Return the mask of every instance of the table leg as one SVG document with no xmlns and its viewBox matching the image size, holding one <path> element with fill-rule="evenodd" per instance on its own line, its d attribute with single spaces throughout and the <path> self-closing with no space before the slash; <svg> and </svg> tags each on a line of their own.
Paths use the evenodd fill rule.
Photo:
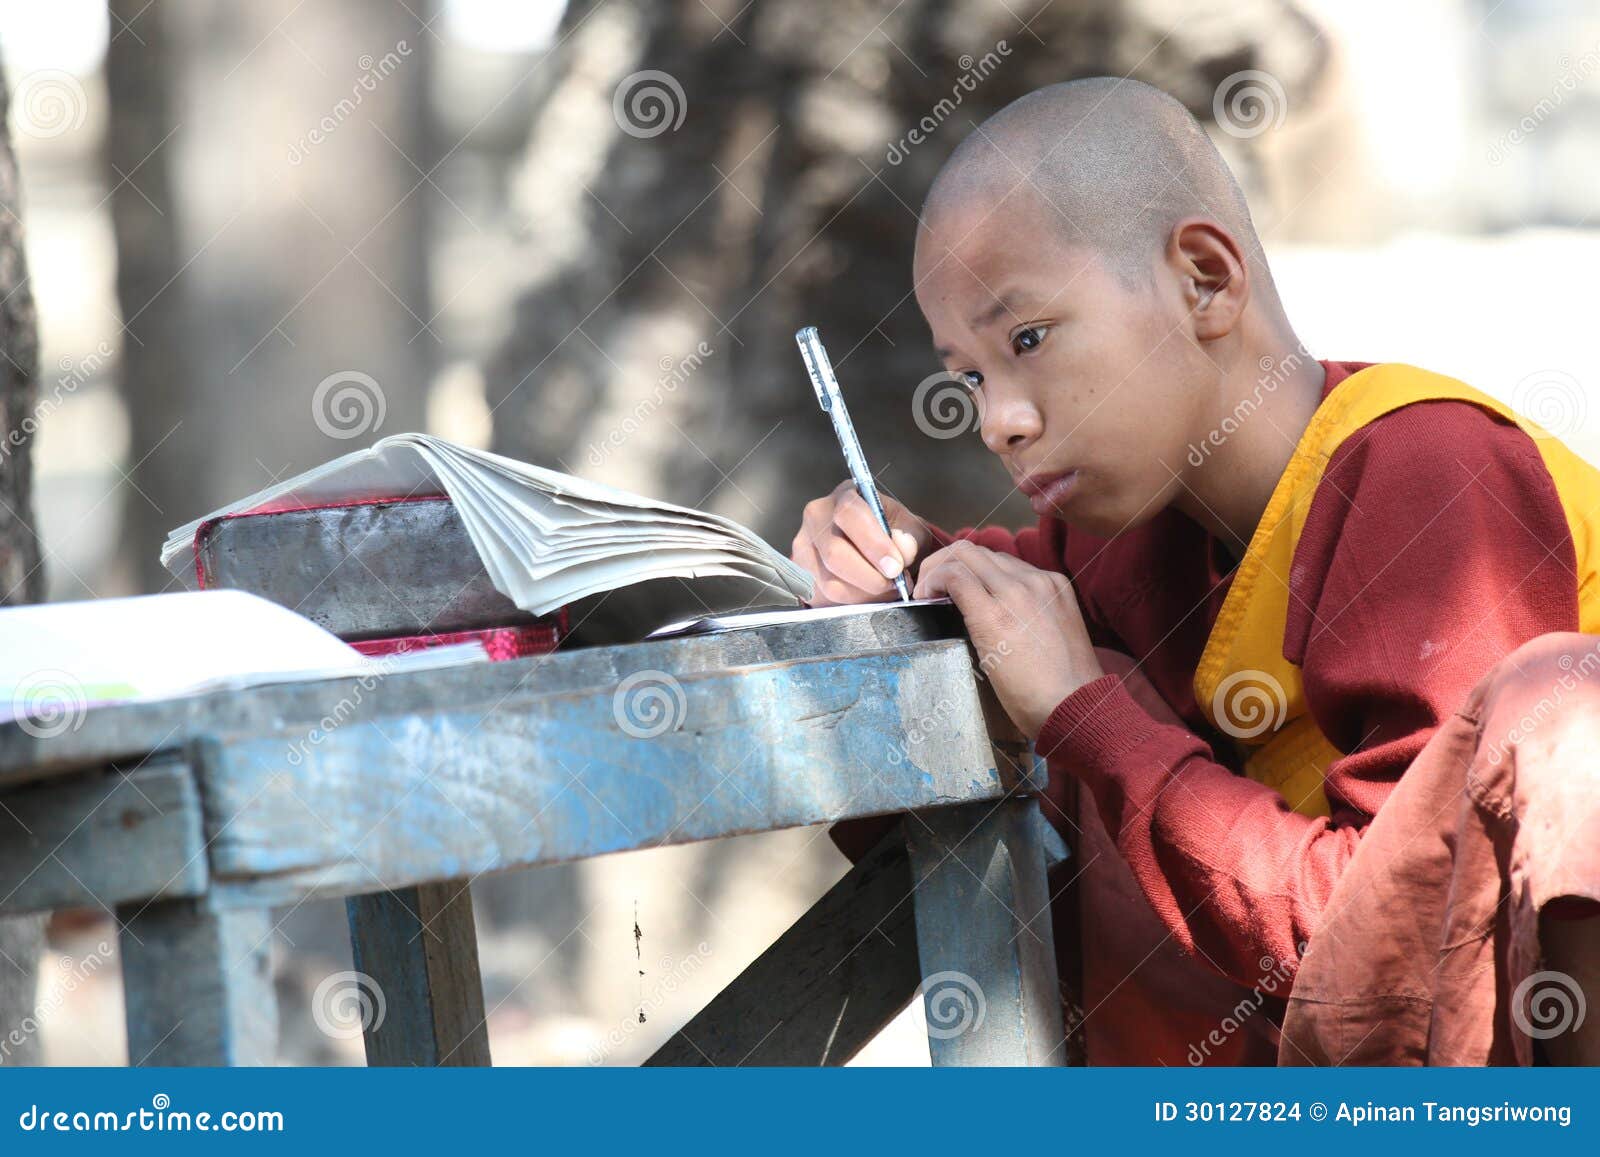
<svg viewBox="0 0 1600 1157">
<path fill-rule="evenodd" d="M 349 898 L 347 902 L 355 968 L 369 977 L 383 996 L 385 1013 L 366 1025 L 365 1042 L 368 1066 L 487 1066 L 491 1064 L 471 894 L 467 881 L 450 881 Z"/>
<path fill-rule="evenodd" d="M 129 1059 L 132 1066 L 236 1066 L 271 1065 L 276 1061 L 277 1013 L 270 959 L 272 924 L 267 909 L 213 910 L 202 900 L 189 899 L 119 905 L 120 951 L 124 981 Z"/>
<path fill-rule="evenodd" d="M 906 820 L 923 996 L 934 1065 L 1061 1065 L 1065 1062 L 1063 1014 L 1050 920 L 1045 851 L 1034 797 L 1016 797 L 1002 802 L 984 802 L 918 812 Z"/>
</svg>

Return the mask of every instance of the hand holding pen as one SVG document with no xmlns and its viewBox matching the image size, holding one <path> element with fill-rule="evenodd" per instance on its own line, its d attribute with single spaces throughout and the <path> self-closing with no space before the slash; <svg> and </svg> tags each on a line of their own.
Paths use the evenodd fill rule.
<svg viewBox="0 0 1600 1157">
<path fill-rule="evenodd" d="M 906 569 L 933 544 L 927 525 L 894 500 L 881 498 L 854 431 L 830 362 L 814 328 L 808 327 L 795 335 L 820 404 L 829 415 L 853 478 L 832 493 L 807 505 L 802 528 L 793 545 L 793 559 L 817 577 L 817 603 L 857 603 L 881 600 L 893 590 L 904 601 L 911 595 Z"/>
</svg>

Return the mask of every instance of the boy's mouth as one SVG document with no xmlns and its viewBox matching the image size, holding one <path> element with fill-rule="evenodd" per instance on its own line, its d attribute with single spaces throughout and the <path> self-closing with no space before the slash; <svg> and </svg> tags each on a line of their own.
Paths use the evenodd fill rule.
<svg viewBox="0 0 1600 1157">
<path fill-rule="evenodd" d="M 1061 511 L 1077 487 L 1079 473 L 1076 469 L 1048 474 L 1030 474 L 1020 477 L 1017 481 L 1018 489 L 1027 496 L 1034 511 L 1041 516 Z"/>
</svg>

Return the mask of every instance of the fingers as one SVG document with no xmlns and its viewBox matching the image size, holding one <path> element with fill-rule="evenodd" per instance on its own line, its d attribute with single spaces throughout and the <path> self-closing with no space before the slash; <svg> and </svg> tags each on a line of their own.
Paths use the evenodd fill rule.
<svg viewBox="0 0 1600 1157">
<path fill-rule="evenodd" d="M 892 584 L 838 525 L 836 519 L 841 493 L 848 483 L 833 494 L 807 504 L 804 510 L 802 526 L 793 543 L 791 558 L 815 577 L 813 605 L 831 605 L 879 601 L 895 593 Z M 877 537 L 887 540 L 880 529 Z M 898 561 L 898 551 L 890 546 Z"/>
<path fill-rule="evenodd" d="M 959 541 L 927 557 L 922 565 L 914 596 L 920 598 L 934 598 L 947 595 L 955 600 L 958 590 L 964 593 L 993 595 L 995 586 L 1005 578 L 994 560 L 998 557 L 993 552 L 966 541 Z"/>
<path fill-rule="evenodd" d="M 903 556 L 900 544 L 882 529 L 870 506 L 852 487 L 849 492 L 839 496 L 834 512 L 834 526 L 865 560 L 884 578 L 892 580 L 900 574 L 909 560 Z"/>
<path fill-rule="evenodd" d="M 917 557 L 931 536 L 925 524 L 892 499 L 884 499 L 884 512 L 894 530 L 886 534 L 871 508 L 847 480 L 827 496 L 807 504 L 804 510 L 802 526 L 793 543 L 791 557 L 814 576 L 817 605 L 878 601 L 894 596 L 892 580 L 902 574 Z"/>
<path fill-rule="evenodd" d="M 957 600 L 957 589 L 976 595 L 979 587 L 993 600 L 1005 602 L 1016 613 L 1028 608 L 1040 609 L 1064 591 L 1070 591 L 1070 581 L 1063 575 L 1041 570 L 1010 555 L 990 550 L 967 541 L 958 541 L 930 556 L 923 564 L 915 592 L 916 597 L 938 597 L 944 593 Z M 963 582 L 963 576 L 970 576 L 972 583 Z"/>
<path fill-rule="evenodd" d="M 840 605 L 877 601 L 888 598 L 894 591 L 893 585 L 879 574 L 839 535 L 829 529 L 817 536 L 803 529 L 794 541 L 791 558 L 814 577 L 813 606 Z"/>
<path fill-rule="evenodd" d="M 831 577 L 872 598 L 877 598 L 893 589 L 891 581 L 883 572 L 883 567 L 872 563 L 863 555 L 859 546 L 836 527 L 832 527 L 817 542 L 818 553 L 823 566 Z M 900 569 L 896 552 L 894 571 L 898 574 Z"/>
<path fill-rule="evenodd" d="M 933 536 L 929 526 L 896 500 L 885 499 L 885 512 L 890 525 L 894 541 L 898 548 L 905 567 L 909 569 L 932 544 Z"/>
<path fill-rule="evenodd" d="M 920 550 L 920 544 L 912 532 L 896 526 L 892 531 L 892 536 L 906 567 L 910 567 L 915 562 Z"/>
</svg>

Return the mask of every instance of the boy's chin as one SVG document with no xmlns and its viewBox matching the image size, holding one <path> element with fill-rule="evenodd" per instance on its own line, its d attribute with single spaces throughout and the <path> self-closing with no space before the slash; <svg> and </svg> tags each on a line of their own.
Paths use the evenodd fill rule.
<svg viewBox="0 0 1600 1157">
<path fill-rule="evenodd" d="M 1149 522 L 1161 508 L 1155 503 L 1124 509 L 1119 505 L 1103 504 L 1081 501 L 1088 496 L 1081 496 L 1071 506 L 1070 512 L 1052 514 L 1070 528 L 1100 538 L 1112 538 Z"/>
</svg>

